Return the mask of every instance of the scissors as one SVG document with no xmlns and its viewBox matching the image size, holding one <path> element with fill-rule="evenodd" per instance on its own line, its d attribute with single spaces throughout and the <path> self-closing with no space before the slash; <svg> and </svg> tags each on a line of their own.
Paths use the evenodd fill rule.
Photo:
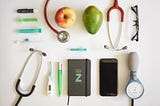
<svg viewBox="0 0 160 106">
<path fill-rule="evenodd" d="M 127 49 L 127 46 L 125 46 L 121 48 L 117 48 L 121 37 L 122 28 L 122 24 L 124 21 L 124 13 L 123 9 L 119 6 L 118 1 L 119 0 L 115 0 L 114 3 L 115 4 L 111 7 L 109 9 L 107 12 L 107 21 L 108 25 L 107 23 L 108 36 L 111 48 L 109 46 L 105 45 L 104 44 L 104 48 L 108 49 L 117 50 L 115 51 L 123 50 Z M 114 43 L 114 45 L 111 38 L 111 37 L 109 24 L 111 11 L 116 9 L 120 12 L 121 16 L 121 18 L 120 23 L 121 21 L 120 27 L 118 33 L 118 34 Z"/>
<path fill-rule="evenodd" d="M 35 88 L 35 85 L 39 75 L 42 63 L 42 56 L 46 56 L 46 53 L 42 52 L 42 51 L 31 48 L 29 49 L 31 52 L 31 54 L 29 55 L 22 68 L 22 70 L 20 74 L 15 87 L 16 91 L 19 95 L 19 97 L 15 105 L 15 106 L 19 106 L 18 105 L 20 102 L 22 98 L 22 97 L 26 97 L 30 96 L 33 92 Z M 24 94 L 24 89 L 23 91 L 20 87 L 20 83 L 23 76 L 24 71 L 26 67 L 26 66 L 33 55 L 34 54 L 36 53 L 40 54 L 39 55 L 40 60 L 38 65 L 37 66 L 36 76 L 35 77 L 34 82 L 31 88 L 30 87 L 30 91 L 27 90 L 27 94 L 26 91 Z"/>
</svg>

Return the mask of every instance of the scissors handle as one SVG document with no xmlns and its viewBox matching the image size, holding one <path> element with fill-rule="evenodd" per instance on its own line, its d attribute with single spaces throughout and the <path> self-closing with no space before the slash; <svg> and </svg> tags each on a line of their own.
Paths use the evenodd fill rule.
<svg viewBox="0 0 160 106">
<path fill-rule="evenodd" d="M 124 20 L 124 12 L 122 8 L 118 5 L 118 0 L 115 0 L 114 5 L 110 8 L 109 9 L 107 13 L 107 20 L 109 23 L 110 19 L 110 12 L 114 9 L 116 9 L 120 11 L 121 15 L 121 22 L 125 21 Z"/>
<path fill-rule="evenodd" d="M 18 105 L 20 102 L 22 98 L 22 96 L 19 96 L 19 97 L 15 105 L 15 106 L 19 106 Z"/>
</svg>

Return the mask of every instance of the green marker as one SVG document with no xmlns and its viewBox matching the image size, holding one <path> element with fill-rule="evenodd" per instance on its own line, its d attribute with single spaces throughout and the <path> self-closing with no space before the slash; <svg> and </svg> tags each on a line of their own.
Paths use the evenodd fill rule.
<svg viewBox="0 0 160 106">
<path fill-rule="evenodd" d="M 21 22 L 37 22 L 39 20 L 36 18 L 20 18 L 16 21 Z"/>
<path fill-rule="evenodd" d="M 58 95 L 61 96 L 62 90 L 62 65 L 59 61 L 58 66 Z"/>
</svg>

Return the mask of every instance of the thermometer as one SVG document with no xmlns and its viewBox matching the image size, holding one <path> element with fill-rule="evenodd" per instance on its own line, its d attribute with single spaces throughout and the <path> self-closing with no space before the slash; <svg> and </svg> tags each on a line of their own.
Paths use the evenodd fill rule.
<svg viewBox="0 0 160 106">
<path fill-rule="evenodd" d="M 134 99 L 136 99 L 140 98 L 143 94 L 144 92 L 144 88 L 142 84 L 138 78 L 137 76 L 138 62 L 139 64 L 138 58 L 138 54 L 135 52 L 131 52 L 128 57 L 128 64 L 130 72 L 130 80 L 127 85 L 126 88 L 126 93 L 128 97 L 132 99 L 132 106 L 133 106 L 134 102 L 133 103 Z"/>
<path fill-rule="evenodd" d="M 53 66 L 52 68 L 53 65 L 51 61 L 50 62 L 50 70 L 48 78 L 47 91 L 48 96 L 53 96 L 53 90 L 54 92 L 53 87 Z"/>
</svg>

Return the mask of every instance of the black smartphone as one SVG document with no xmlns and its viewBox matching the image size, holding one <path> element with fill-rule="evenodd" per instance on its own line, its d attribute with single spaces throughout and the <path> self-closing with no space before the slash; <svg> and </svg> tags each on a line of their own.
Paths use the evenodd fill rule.
<svg viewBox="0 0 160 106">
<path fill-rule="evenodd" d="M 117 96 L 118 91 L 117 87 L 118 89 L 118 60 L 114 58 L 103 58 L 105 59 L 100 59 L 100 95 L 103 96 Z"/>
</svg>

